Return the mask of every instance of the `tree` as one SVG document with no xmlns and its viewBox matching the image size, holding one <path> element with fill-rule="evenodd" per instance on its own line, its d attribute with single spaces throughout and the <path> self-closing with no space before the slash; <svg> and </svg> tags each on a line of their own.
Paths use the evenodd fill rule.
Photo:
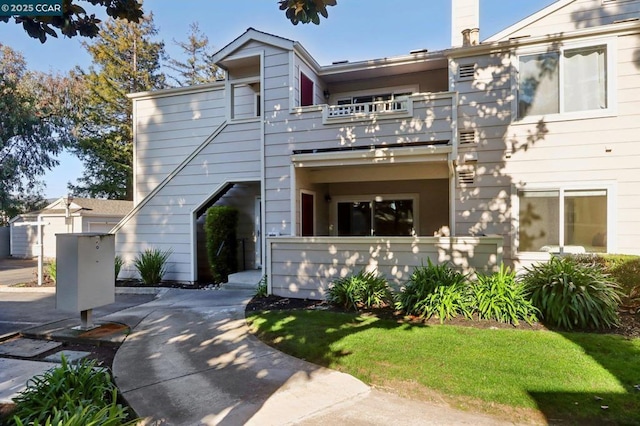
<svg viewBox="0 0 640 426">
<path fill-rule="evenodd" d="M 55 29 L 59 29 L 64 36 L 73 37 L 78 35 L 91 38 L 98 34 L 100 21 L 94 14 L 89 15 L 78 3 L 89 3 L 95 6 L 104 7 L 107 15 L 113 18 L 120 18 L 132 22 L 139 22 L 143 15 L 141 0 L 62 0 L 62 16 L 17 16 L 13 18 L 16 24 L 21 24 L 29 36 L 39 39 L 42 44 L 46 41 L 47 35 L 58 38 L 58 34 Z M 9 22 L 10 16 L 0 16 L 0 22 Z"/>
<path fill-rule="evenodd" d="M 9 205 L 14 205 L 20 198 L 19 194 L 31 191 L 39 185 L 37 178 L 59 163 L 55 157 L 72 141 L 71 122 L 66 118 L 77 86 L 75 81 L 69 77 L 55 76 L 27 71 L 26 64 L 21 54 L 0 43 L 0 211 L 7 212 Z"/>
<path fill-rule="evenodd" d="M 284 11 L 287 18 L 295 25 L 301 22 L 305 24 L 311 22 L 317 25 L 320 23 L 320 15 L 326 19 L 328 16 L 327 6 L 334 6 L 337 4 L 337 0 L 279 0 L 279 8 Z"/>
<path fill-rule="evenodd" d="M 186 58 L 182 62 L 176 59 L 169 59 L 166 66 L 179 74 L 175 77 L 170 77 L 180 86 L 188 86 L 210 82 L 214 81 L 223 77 L 223 74 L 213 61 L 213 52 L 211 50 L 208 37 L 201 32 L 197 22 L 190 24 L 190 32 L 186 42 L 173 40 L 175 44 L 181 48 Z"/>
<path fill-rule="evenodd" d="M 4 193 L 0 194 L 0 226 L 4 226 L 8 225 L 9 220 L 17 215 L 42 209 L 48 204 L 44 197 L 43 190 L 44 190 L 42 182 L 37 182 L 32 189 L 28 189 L 24 192 L 16 194 L 8 193 Z"/>
<path fill-rule="evenodd" d="M 77 185 L 68 186 L 73 193 L 83 196 L 131 200 L 133 196 L 132 159 L 133 144 L 132 123 L 132 104 L 126 95 L 130 93 L 165 88 L 165 76 L 160 71 L 160 61 L 164 53 L 164 43 L 151 40 L 158 33 L 153 21 L 154 16 L 150 15 L 136 24 L 111 19 L 101 25 L 102 37 L 85 46 L 94 61 L 88 72 L 79 71 L 84 77 L 87 90 L 82 103 L 82 111 L 76 124 L 77 142 L 71 150 L 84 162 L 84 172 Z"/>
<path fill-rule="evenodd" d="M 71 37 L 78 36 L 93 38 L 97 36 L 100 30 L 101 21 L 93 14 L 88 14 L 79 3 L 89 3 L 94 6 L 103 7 L 110 18 L 117 18 L 138 23 L 143 17 L 142 0 L 62 0 L 62 16 L 17 16 L 13 17 L 16 24 L 21 24 L 29 36 L 38 39 L 44 44 L 49 36 L 58 38 L 57 28 L 63 36 Z M 287 18 L 295 25 L 301 22 L 305 24 L 311 22 L 317 25 L 320 23 L 320 15 L 328 19 L 327 6 L 333 6 L 337 5 L 337 0 L 279 0 L 279 9 L 284 11 Z M 7 16 L 0 16 L 0 22 L 8 23 L 11 18 Z"/>
</svg>

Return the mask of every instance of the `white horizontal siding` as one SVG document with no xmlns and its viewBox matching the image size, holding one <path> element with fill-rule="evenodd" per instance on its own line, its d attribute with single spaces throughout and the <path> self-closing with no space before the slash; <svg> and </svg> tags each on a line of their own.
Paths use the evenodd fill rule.
<svg viewBox="0 0 640 426">
<path fill-rule="evenodd" d="M 414 117 L 387 119 L 380 116 L 367 121 L 348 123 L 323 124 L 321 112 L 315 111 L 293 114 L 283 111 L 267 116 L 265 135 L 265 186 L 268 200 L 280 201 L 276 212 L 271 205 L 266 214 L 266 230 L 277 230 L 286 235 L 291 235 L 294 231 L 291 224 L 291 206 L 285 206 L 286 202 L 290 203 L 291 193 L 291 163 L 290 156 L 294 150 L 341 148 L 387 144 L 391 147 L 399 143 L 408 143 L 452 140 L 451 125 L 452 101 L 450 97 L 431 100 L 415 100 L 414 105 Z"/>
<path fill-rule="evenodd" d="M 35 256 L 38 254 L 36 245 L 38 241 L 37 238 L 37 226 L 16 226 L 14 225 L 25 221 L 23 220 L 18 220 L 11 225 L 11 255 L 15 257 L 24 258 L 30 258 Z M 35 216 L 34 218 L 28 218 L 27 221 L 36 220 Z"/>
<path fill-rule="evenodd" d="M 134 100 L 135 134 L 135 154 L 136 200 L 141 200 L 148 194 L 225 120 L 225 109 L 224 90 L 220 88 L 212 88 L 211 90 L 195 93 L 186 93 L 173 96 L 149 98 Z"/>
<path fill-rule="evenodd" d="M 545 17 L 544 17 L 517 31 L 508 34 L 505 38 L 518 37 L 529 35 L 531 37 L 542 36 L 550 34 L 560 34 L 570 32 L 575 30 L 611 24 L 616 21 L 632 18 L 637 18 L 640 8 L 640 4 L 637 0 L 625 1 L 618 1 L 614 3 L 603 6 L 601 0 L 577 0 Z"/>
<path fill-rule="evenodd" d="M 363 269 L 376 271 L 384 275 L 392 286 L 398 289 L 408 280 L 415 267 L 426 264 L 428 258 L 436 264 L 447 263 L 465 273 L 495 271 L 502 258 L 502 237 L 462 238 L 446 238 L 432 237 L 410 238 L 397 237 L 381 238 L 361 238 L 318 237 L 314 238 L 269 238 L 267 242 L 271 261 L 269 265 L 269 282 L 273 294 L 287 297 L 324 299 L 329 285 L 334 279 L 357 273 Z"/>
<path fill-rule="evenodd" d="M 612 107 L 618 113 L 610 117 L 563 120 L 560 115 L 529 124 L 511 123 L 511 102 L 514 98 L 507 88 L 511 83 L 511 73 L 509 64 L 496 53 L 490 58 L 473 58 L 481 76 L 486 69 L 493 67 L 494 84 L 483 81 L 456 83 L 454 87 L 460 92 L 459 124 L 462 128 L 477 129 L 479 144 L 461 148 L 459 159 L 467 152 L 475 152 L 477 156 L 475 184 L 457 189 L 455 214 L 458 233 L 497 233 L 508 236 L 515 232 L 510 200 L 512 188 L 530 185 L 546 185 L 553 187 L 565 183 L 591 182 L 595 185 L 613 183 L 617 193 L 615 201 L 617 222 L 615 227 L 619 253 L 640 253 L 640 224 L 634 211 L 634 199 L 640 198 L 640 174 L 637 166 L 640 162 L 640 146 L 638 142 L 638 124 L 640 120 L 640 80 L 638 76 L 636 55 L 640 42 L 639 36 L 625 36 L 618 39 L 617 66 L 609 78 L 617 78 L 617 103 Z M 511 258 L 510 238 L 505 238 L 505 256 Z M 573 4 L 580 9 L 590 3 L 600 5 L 600 0 L 596 2 L 577 1 Z M 505 66 L 499 71 L 500 63 Z"/>
<path fill-rule="evenodd" d="M 260 181 L 260 136 L 258 123 L 239 123 L 228 125 L 197 155 L 188 163 L 181 168 L 175 176 L 150 199 L 146 201 L 142 208 L 123 225 L 116 235 L 117 252 L 126 260 L 131 263 L 137 254 L 146 248 L 152 247 L 172 251 L 165 280 L 192 281 L 192 261 L 196 254 L 192 252 L 193 210 L 212 196 L 227 181 Z M 129 268 L 123 270 L 122 277 L 137 275 Z"/>
</svg>

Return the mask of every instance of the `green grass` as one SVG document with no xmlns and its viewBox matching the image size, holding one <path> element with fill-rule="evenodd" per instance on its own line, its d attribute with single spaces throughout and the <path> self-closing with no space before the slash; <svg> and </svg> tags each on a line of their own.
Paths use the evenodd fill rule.
<svg viewBox="0 0 640 426">
<path fill-rule="evenodd" d="M 609 422 L 627 424 L 640 424 L 640 393 L 633 386 L 640 383 L 640 339 L 631 340 L 612 335 L 504 329 L 480 329 L 445 325 L 441 326 L 416 325 L 358 315 L 318 311 L 281 311 L 250 314 L 248 320 L 261 339 L 287 353 L 314 363 L 346 372 L 374 386 L 393 386 L 402 394 L 427 394 L 435 390 L 452 404 L 504 415 L 536 411 L 549 419 L 564 419 L 564 424 Z"/>
</svg>

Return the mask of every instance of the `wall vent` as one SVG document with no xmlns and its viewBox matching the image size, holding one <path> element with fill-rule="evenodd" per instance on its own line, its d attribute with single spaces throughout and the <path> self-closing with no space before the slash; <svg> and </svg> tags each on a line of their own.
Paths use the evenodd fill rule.
<svg viewBox="0 0 640 426">
<path fill-rule="evenodd" d="M 459 141 L 460 145 L 464 145 L 475 144 L 478 142 L 476 136 L 476 130 L 461 130 L 459 133 Z"/>
<path fill-rule="evenodd" d="M 475 72 L 475 64 L 461 64 L 459 67 L 458 74 L 459 80 L 470 80 L 474 78 Z"/>
<path fill-rule="evenodd" d="M 471 186 L 475 185 L 476 171 L 475 166 L 471 165 L 466 165 L 458 168 L 458 186 L 462 187 L 463 186 Z"/>
</svg>

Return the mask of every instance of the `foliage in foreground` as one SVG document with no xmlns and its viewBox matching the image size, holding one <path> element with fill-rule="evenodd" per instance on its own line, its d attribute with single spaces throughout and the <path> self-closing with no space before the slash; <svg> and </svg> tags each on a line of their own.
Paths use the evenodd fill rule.
<svg viewBox="0 0 640 426">
<path fill-rule="evenodd" d="M 63 425 L 67 426 L 76 425 L 108 425 L 135 424 L 135 421 L 126 422 L 129 417 L 128 409 L 117 403 L 117 389 L 106 369 L 97 367 L 95 360 L 84 360 L 76 364 L 70 364 L 63 356 L 61 365 L 29 380 L 26 389 L 13 399 L 17 407 L 14 413 L 14 420 L 17 425 Z"/>
<path fill-rule="evenodd" d="M 521 319 L 531 324 L 537 320 L 536 314 L 538 311 L 527 297 L 524 285 L 516 281 L 515 273 L 503 264 L 497 273 L 489 275 L 479 274 L 471 286 L 471 291 L 473 295 L 474 311 L 478 313 L 479 318 L 486 319 L 494 319 L 500 322 L 518 324 Z"/>
<path fill-rule="evenodd" d="M 128 21 L 138 23 L 143 15 L 141 0 L 66 0 L 62 9 L 62 16 L 14 16 L 15 23 L 21 23 L 24 29 L 30 37 L 38 39 L 41 43 L 45 43 L 48 35 L 57 39 L 59 33 L 54 29 L 58 29 L 63 36 L 68 37 L 80 36 L 92 38 L 98 35 L 100 19 L 94 14 L 88 14 L 78 2 L 89 3 L 93 5 L 100 5 L 109 16 L 113 18 L 125 19 Z M 9 22 L 10 16 L 1 16 L 0 22 Z"/>
<path fill-rule="evenodd" d="M 148 249 L 138 255 L 134 261 L 134 265 L 138 272 L 144 284 L 149 285 L 157 284 L 161 282 L 167 269 L 167 261 L 172 252 L 171 250 L 162 251 L 156 248 Z"/>
<path fill-rule="evenodd" d="M 424 319 L 428 319 L 435 315 L 439 318 L 441 322 L 461 314 L 467 317 L 471 317 L 472 302 L 469 295 L 467 279 L 464 275 L 445 264 L 435 265 L 428 258 L 428 264 L 415 269 L 405 287 L 396 297 L 395 307 L 409 315 L 414 315 Z"/>
<path fill-rule="evenodd" d="M 306 24 L 311 22 L 317 25 L 320 23 L 320 16 L 328 18 L 327 6 L 334 6 L 337 4 L 337 0 L 279 0 L 279 6 L 280 10 L 284 11 L 287 18 L 295 25 L 302 23 Z"/>
<path fill-rule="evenodd" d="M 533 304 L 540 310 L 542 318 L 549 325 L 570 330 L 575 328 L 584 329 L 610 328 L 619 325 L 618 307 L 620 302 L 617 284 L 597 265 L 581 263 L 569 257 L 552 257 L 548 262 L 537 264 L 527 268 L 522 280 Z"/>
<path fill-rule="evenodd" d="M 328 302 L 348 310 L 352 309 L 356 311 L 361 307 L 368 309 L 376 307 L 380 307 L 390 303 L 392 298 L 390 289 L 385 278 L 373 271 L 368 271 L 362 270 L 357 274 L 348 276 L 334 280 L 328 290 Z"/>
</svg>

